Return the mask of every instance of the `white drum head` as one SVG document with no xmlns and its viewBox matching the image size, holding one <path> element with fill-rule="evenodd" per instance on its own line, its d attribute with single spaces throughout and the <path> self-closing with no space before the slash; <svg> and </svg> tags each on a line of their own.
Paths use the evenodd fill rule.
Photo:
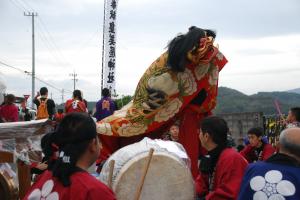
<svg viewBox="0 0 300 200">
<path fill-rule="evenodd" d="M 192 200 L 195 198 L 194 185 L 193 179 L 190 170 L 182 163 L 178 162 L 178 159 L 170 154 L 160 152 L 158 153 L 154 153 L 145 180 L 143 188 L 141 193 L 140 200 L 147 200 Z M 116 178 L 115 184 L 113 186 L 117 199 L 122 200 L 130 200 L 134 199 L 142 174 L 145 164 L 147 159 L 148 153 L 144 153 L 137 156 L 131 160 L 125 165 L 123 167 L 119 174 Z"/>
</svg>

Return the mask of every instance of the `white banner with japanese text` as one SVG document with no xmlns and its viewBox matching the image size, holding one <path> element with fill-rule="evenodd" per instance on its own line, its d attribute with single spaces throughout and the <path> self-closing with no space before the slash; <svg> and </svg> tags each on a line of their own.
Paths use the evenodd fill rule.
<svg viewBox="0 0 300 200">
<path fill-rule="evenodd" d="M 115 94 L 115 83 L 116 79 L 115 78 L 116 56 L 116 22 L 117 6 L 118 0 L 105 0 L 105 6 L 104 27 L 104 44 L 103 77 L 103 88 L 107 88 L 110 89 L 112 95 Z"/>
</svg>

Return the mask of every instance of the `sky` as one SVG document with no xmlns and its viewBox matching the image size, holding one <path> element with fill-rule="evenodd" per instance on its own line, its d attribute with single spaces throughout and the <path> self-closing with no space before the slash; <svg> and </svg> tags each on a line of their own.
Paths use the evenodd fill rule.
<svg viewBox="0 0 300 200">
<path fill-rule="evenodd" d="M 219 85 L 236 89 L 248 95 L 263 91 L 284 91 L 300 87 L 300 0 L 212 0 L 208 1 L 194 0 L 119 0 L 117 13 L 116 90 L 119 95 L 132 95 L 140 78 L 153 61 L 163 53 L 168 42 L 179 33 L 185 33 L 191 25 L 216 30 L 217 34 L 216 42 L 219 48 L 229 61 L 220 74 Z M 104 0 L 0 0 L 0 61 L 25 71 L 31 72 L 32 55 L 31 48 L 31 17 L 24 16 L 24 11 L 37 12 L 38 16 L 35 19 L 36 76 L 55 87 L 47 86 L 52 97 L 56 103 L 62 103 L 62 95 L 60 91 L 64 89 L 64 101 L 71 96 L 73 89 L 73 82 L 70 74 L 75 72 L 77 76 L 76 88 L 82 90 L 84 97 L 89 101 L 95 101 L 100 98 L 101 78 L 102 32 Z M 6 85 L 6 92 L 22 96 L 26 94 L 31 94 L 31 76 L 0 64 L 0 78 Z M 45 84 L 36 80 L 36 91 Z"/>
</svg>

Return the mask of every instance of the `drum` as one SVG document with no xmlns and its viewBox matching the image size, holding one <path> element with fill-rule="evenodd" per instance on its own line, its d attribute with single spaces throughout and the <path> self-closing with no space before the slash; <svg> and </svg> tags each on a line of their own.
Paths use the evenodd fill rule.
<svg viewBox="0 0 300 200">
<path fill-rule="evenodd" d="M 109 164 L 110 160 L 115 160 L 115 164 L 112 181 L 112 188 L 115 193 L 118 200 L 133 200 L 137 191 L 138 186 L 141 180 L 142 175 L 146 162 L 150 148 L 154 148 L 154 151 L 147 174 L 146 175 L 140 198 L 142 200 L 175 200 L 190 200 L 195 199 L 195 195 L 194 182 L 189 167 L 189 159 L 183 147 L 178 143 L 169 141 L 153 140 L 146 138 L 140 142 L 124 147 L 113 154 L 104 165 L 100 176 L 100 180 L 105 183 L 108 184 Z"/>
<path fill-rule="evenodd" d="M 7 168 L 6 170 L 0 170 L 0 199 L 3 200 L 17 200 L 18 198 L 18 186 L 16 182 L 13 177 L 8 170 L 12 170 Z"/>
</svg>

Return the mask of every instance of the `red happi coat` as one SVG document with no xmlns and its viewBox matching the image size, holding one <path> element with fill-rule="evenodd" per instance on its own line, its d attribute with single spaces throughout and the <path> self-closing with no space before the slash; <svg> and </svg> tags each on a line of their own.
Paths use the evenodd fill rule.
<svg viewBox="0 0 300 200">
<path fill-rule="evenodd" d="M 116 200 L 116 199 L 113 193 L 108 187 L 92 176 L 86 172 L 77 172 L 71 175 L 71 185 L 65 188 L 57 179 L 52 177 L 52 173 L 49 171 L 45 171 L 39 178 L 36 183 L 34 183 L 28 192 L 23 199 L 24 200 L 36 199 L 37 200 L 41 199 L 62 200 L 97 200 L 101 199 L 110 200 Z"/>
<path fill-rule="evenodd" d="M 73 99 L 70 99 L 66 101 L 65 106 L 65 111 L 66 113 L 79 112 L 87 112 L 86 106 L 84 102 L 82 101 L 77 100 Z"/>
<path fill-rule="evenodd" d="M 246 160 L 235 150 L 231 148 L 227 148 L 221 153 L 216 165 L 215 170 L 214 178 L 212 178 L 212 187 L 211 191 L 208 191 L 209 185 L 208 175 L 200 173 L 196 180 L 196 191 L 199 196 L 205 196 L 205 200 L 233 200 L 237 199 L 240 187 L 244 173 L 248 164 Z"/>
<path fill-rule="evenodd" d="M 262 149 L 261 155 L 257 156 L 254 151 L 255 149 L 255 147 L 250 146 L 252 145 L 248 145 L 239 153 L 250 163 L 251 163 L 257 160 L 262 161 L 266 160 L 275 153 L 275 149 L 273 148 L 271 144 L 264 144 L 263 151 Z"/>
</svg>

